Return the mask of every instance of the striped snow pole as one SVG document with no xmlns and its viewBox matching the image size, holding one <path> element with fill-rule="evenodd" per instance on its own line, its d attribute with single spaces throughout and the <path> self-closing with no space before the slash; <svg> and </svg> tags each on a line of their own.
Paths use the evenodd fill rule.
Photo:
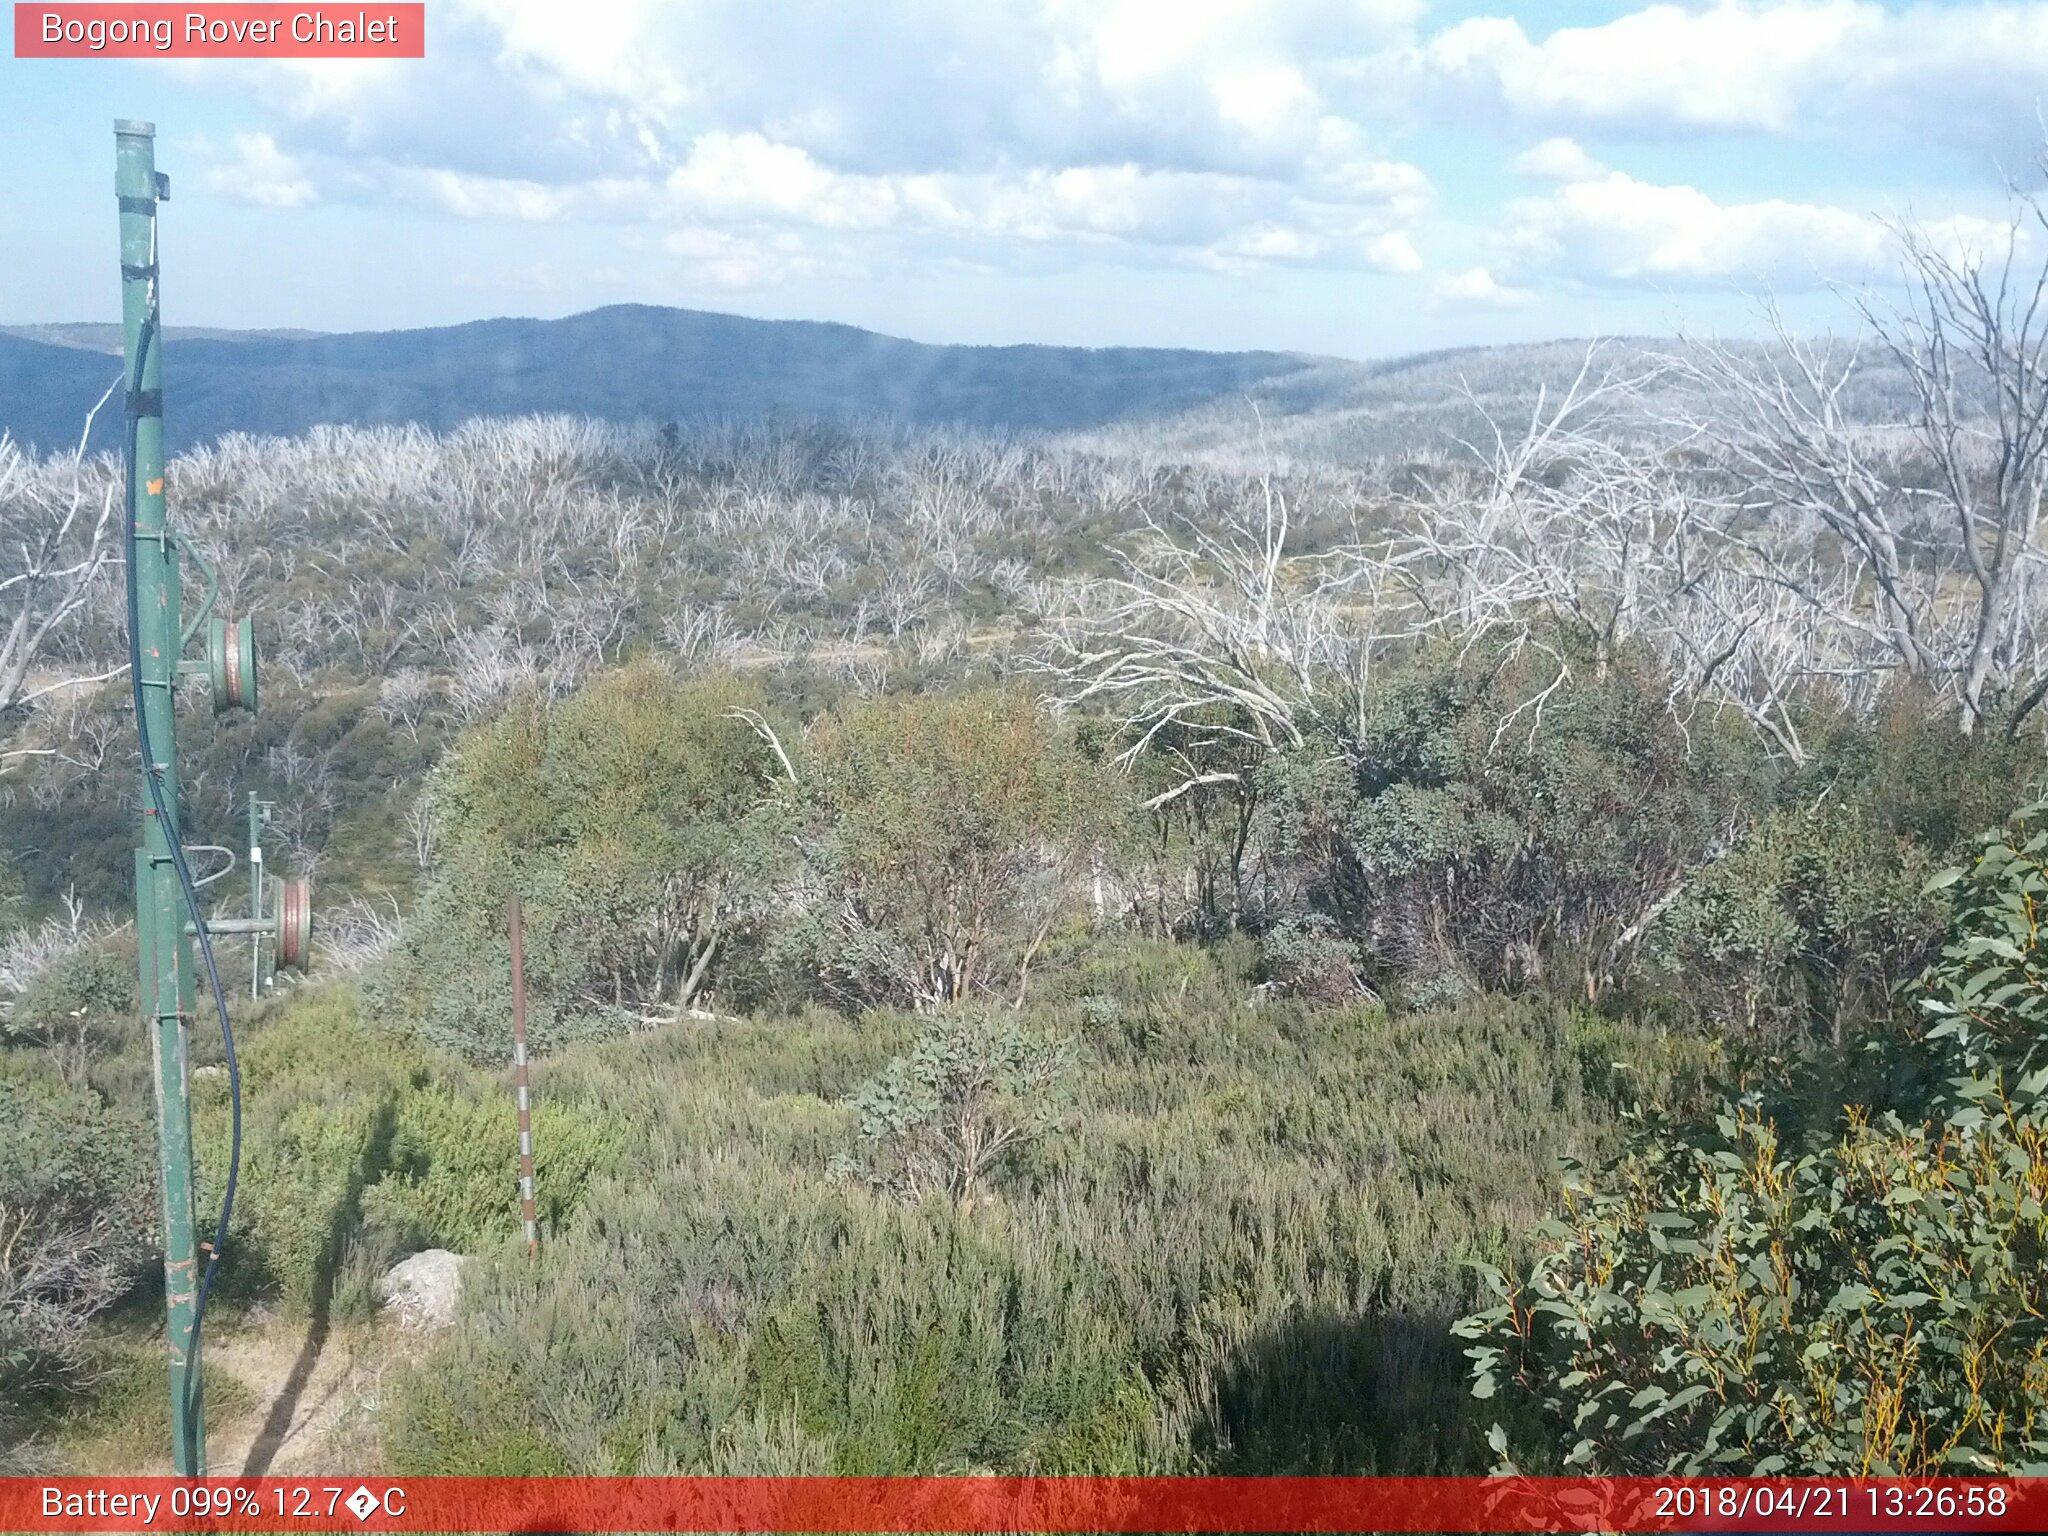
<svg viewBox="0 0 2048 1536">
<path fill-rule="evenodd" d="M 513 1053 L 518 1125 L 519 1181 L 523 1222 L 530 1262 L 537 1256 L 538 1236 L 530 1105 L 530 1083 L 526 1020 L 526 999 L 523 966 L 522 912 L 520 899 L 516 893 L 509 900 L 509 915 L 513 1017 Z"/>
</svg>

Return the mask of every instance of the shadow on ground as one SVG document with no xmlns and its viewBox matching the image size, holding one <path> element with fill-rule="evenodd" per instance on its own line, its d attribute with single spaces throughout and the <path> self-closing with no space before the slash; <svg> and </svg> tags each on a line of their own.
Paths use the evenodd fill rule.
<svg viewBox="0 0 2048 1536">
<path fill-rule="evenodd" d="M 1451 1315 L 1380 1312 L 1342 1315 L 1297 1315 L 1242 1347 L 1220 1374 L 1210 1415 L 1195 1440 L 1199 1467 L 1216 1475 L 1418 1475 L 1474 1473 L 1486 1470 L 1483 1427 L 1475 1422 L 1459 1340 L 1450 1336 Z"/>
<path fill-rule="evenodd" d="M 254 1477 L 268 1474 L 291 1431 L 302 1400 L 329 1337 L 335 1288 L 345 1239 L 359 1221 L 362 1195 L 387 1164 L 396 1126 L 396 1099 L 388 1097 L 379 1111 L 356 1168 L 352 1170 L 344 1199 L 338 1201 L 316 1266 L 307 1333 L 290 1372 L 270 1404 L 241 1469 L 241 1475 Z"/>
</svg>

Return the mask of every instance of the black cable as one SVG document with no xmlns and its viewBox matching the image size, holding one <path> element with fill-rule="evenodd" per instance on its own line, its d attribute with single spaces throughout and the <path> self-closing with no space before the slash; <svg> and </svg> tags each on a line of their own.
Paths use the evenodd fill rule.
<svg viewBox="0 0 2048 1536">
<path fill-rule="evenodd" d="M 170 809 L 162 771 L 155 758 L 150 736 L 141 670 L 140 609 L 137 570 L 137 502 L 136 467 L 140 414 L 128 409 L 124 462 L 126 518 L 125 555 L 131 686 L 145 783 L 193 922 L 217 1010 L 229 1079 L 232 1125 L 230 1160 L 215 1236 L 197 1290 L 188 1359 L 188 1395 L 199 1391 L 201 1332 L 210 1291 L 225 1245 L 237 1185 L 242 1143 L 242 1110 L 238 1060 L 229 1016 L 211 942 L 194 881 L 184 855 L 180 829 Z M 153 285 L 151 299 L 140 329 L 135 363 L 129 383 L 131 393 L 140 392 L 147 356 L 159 325 Z M 177 656 L 169 658 L 175 670 Z"/>
</svg>

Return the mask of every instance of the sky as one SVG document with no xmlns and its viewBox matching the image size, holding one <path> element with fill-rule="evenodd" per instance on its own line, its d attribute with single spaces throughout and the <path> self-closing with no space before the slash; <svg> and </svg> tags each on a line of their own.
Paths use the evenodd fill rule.
<svg viewBox="0 0 2048 1536">
<path fill-rule="evenodd" d="M 383 330 L 637 302 L 849 323 L 926 341 L 1285 349 L 1370 359 L 1459 345 L 1586 334 L 1753 333 L 1766 291 L 1803 330 L 1852 322 L 1848 295 L 1895 282 L 1889 221 L 1911 218 L 1963 254 L 2005 249 L 2013 186 L 2036 187 L 2048 91 L 2048 4 L 1799 0 L 1656 4 L 1429 4 L 1419 0 L 429 0 L 427 58 L 416 61 L 0 60 L 0 323 L 118 317 L 111 121 L 151 119 L 174 193 L 163 222 L 165 318 L 169 324 Z M 2048 229 L 2019 237 L 2041 255 Z"/>
</svg>

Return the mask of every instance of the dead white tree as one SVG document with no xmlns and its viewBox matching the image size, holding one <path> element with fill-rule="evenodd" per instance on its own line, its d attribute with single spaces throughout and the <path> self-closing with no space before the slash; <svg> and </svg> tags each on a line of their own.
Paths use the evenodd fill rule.
<svg viewBox="0 0 2048 1536">
<path fill-rule="evenodd" d="M 1117 579 L 1065 588 L 1049 613 L 1039 664 L 1055 674 L 1058 702 L 1109 704 L 1125 725 L 1127 763 L 1160 741 L 1162 731 L 1199 716 L 1210 745 L 1234 737 L 1253 758 L 1321 735 L 1340 749 L 1363 738 L 1365 684 L 1374 656 L 1432 635 L 1510 658 L 1528 649 L 1548 658 L 1555 675 L 1497 722 L 1496 744 L 1515 728 L 1540 729 L 1545 705 L 1581 666 L 1601 677 L 1626 649 L 1657 659 L 1669 675 L 1669 707 L 1683 728 L 1700 710 L 1734 710 L 1786 758 L 1803 761 L 1802 705 L 1821 694 L 1852 708 L 1868 707 L 1896 642 L 1885 610 L 1871 606 L 1868 578 L 1838 553 L 1838 537 L 1811 514 L 1757 491 L 1758 477 L 1705 450 L 1702 423 L 1657 414 L 1673 376 L 1693 381 L 1696 367 L 1614 357 L 1596 343 L 1557 388 L 1539 387 L 1524 422 L 1504 423 L 1468 389 L 1482 432 L 1393 501 L 1387 532 L 1313 555 L 1293 552 L 1288 498 L 1268 478 L 1224 509 L 1221 524 L 1144 517 L 1149 541 L 1123 553 Z M 1241 776 L 1242 765 L 1181 753 L 1182 777 L 1156 803 Z M 1895 589 L 1909 599 L 1942 568 L 1899 555 Z M 1915 624 L 1924 645 L 1942 645 L 1948 632 L 1938 614 Z"/>
<path fill-rule="evenodd" d="M 1267 475 L 1257 482 L 1249 507 L 1228 505 L 1213 528 L 1189 513 L 1163 519 L 1147 506 L 1139 509 L 1143 533 L 1134 546 L 1115 552 L 1119 573 L 1100 582 L 1066 588 L 1064 605 L 1048 616 L 1036 665 L 1051 677 L 1057 706 L 1107 708 L 1122 721 L 1127 739 L 1119 760 L 1129 765 L 1172 727 L 1194 726 L 1198 736 L 1269 751 L 1301 746 L 1318 732 L 1342 739 L 1353 715 L 1350 694 L 1362 687 L 1374 648 L 1388 638 L 1387 616 L 1398 559 L 1362 560 L 1355 551 L 1307 553 L 1292 548 L 1293 516 L 1286 488 Z M 1205 784 L 1237 782 L 1240 769 L 1202 766 L 1183 750 L 1184 778 L 1152 801 L 1155 808 Z"/>
<path fill-rule="evenodd" d="M 1914 225 L 1897 230 L 1911 282 L 1909 303 L 1892 317 L 1863 312 L 1913 386 L 1916 446 L 1932 466 L 1937 484 L 1922 499 L 1931 502 L 1951 534 L 1974 596 L 1954 635 L 1951 664 L 1966 729 L 1999 706 L 2009 709 L 2014 726 L 2040 703 L 2048 687 L 2039 586 L 2044 555 L 2040 540 L 2044 492 L 2048 492 L 2048 313 L 2048 258 L 2019 264 L 2027 227 L 2048 234 L 2048 212 L 2037 198 L 2023 198 L 2017 205 L 2001 252 L 1958 252 Z"/>
<path fill-rule="evenodd" d="M 1832 625 L 1875 633 L 1890 653 L 1890 665 L 1913 676 L 1935 680 L 1943 663 L 1931 641 L 1934 597 L 1916 498 L 1904 483 L 1904 456 L 1898 435 L 1870 431 L 1853 417 L 1847 400 L 1865 357 L 1860 348 L 1835 342 L 1808 342 L 1792 335 L 1773 305 L 1768 310 L 1773 339 L 1762 349 L 1699 343 L 1682 354 L 1676 366 L 1700 391 L 1677 417 L 1709 449 L 1735 495 L 1747 500 L 1757 529 L 1758 569 Z M 1803 526 L 1823 534 L 1836 566 L 1855 578 L 1820 592 L 1810 582 L 1821 561 L 1781 562 L 1772 547 Z"/>
<path fill-rule="evenodd" d="M 1823 690 L 1851 706 L 1869 703 L 1869 680 L 1882 673 L 1884 638 L 1854 602 L 1857 582 L 1805 517 L 1760 515 L 1749 483 L 1699 463 L 1698 428 L 1647 438 L 1665 368 L 1593 371 L 1596 346 L 1571 381 L 1553 397 L 1540 388 L 1526 427 L 1511 436 L 1476 398 L 1467 396 L 1492 434 L 1405 501 L 1406 521 L 1394 545 L 1406 554 L 1402 577 L 1435 632 L 1512 655 L 1531 647 L 1554 663 L 1555 678 L 1500 722 L 1495 741 L 1524 716 L 1534 729 L 1546 703 L 1582 663 L 1601 677 L 1626 647 L 1656 659 L 1667 672 L 1670 710 L 1683 728 L 1701 708 L 1736 711 L 1784 757 L 1805 760 L 1798 705 Z"/>
<path fill-rule="evenodd" d="M 10 556 L 0 573 L 0 714 L 52 693 L 116 677 L 124 668 L 93 667 L 78 650 L 65 657 L 57 679 L 36 682 L 33 669 L 50 663 L 57 640 L 89 600 L 104 569 L 115 556 L 121 526 L 113 516 L 119 493 L 118 477 L 107 465 L 86 459 L 83 448 L 93 420 L 90 414 L 77 451 L 64 459 L 34 460 L 6 436 L 0 434 L 0 549 Z"/>
<path fill-rule="evenodd" d="M 405 923 L 395 898 L 387 895 L 380 900 L 359 896 L 323 911 L 318 941 L 320 969 L 325 974 L 361 974 L 391 952 L 403 940 Z"/>
<path fill-rule="evenodd" d="M 385 676 L 380 683 L 378 697 L 371 707 L 374 713 L 416 742 L 422 720 L 440 701 L 441 681 L 432 673 L 417 667 L 403 667 Z"/>
<path fill-rule="evenodd" d="M 2016 194 L 2004 238 L 1987 246 L 1914 223 L 1894 225 L 1907 296 L 1895 306 L 1864 296 L 1854 302 L 1868 334 L 1862 345 L 1801 342 L 1770 307 L 1771 343 L 1759 349 L 1695 344 L 1675 362 L 1700 389 L 1689 419 L 1732 479 L 1751 491 L 1756 518 L 1765 525 L 1809 522 L 1827 535 L 1829 559 L 1769 571 L 1830 629 L 1882 647 L 1844 646 L 1870 665 L 1919 679 L 1952 700 L 1966 732 L 1998 714 L 2014 729 L 2048 697 L 2048 612 L 2043 608 L 2041 526 L 2048 462 L 2048 255 L 2028 250 L 2048 226 L 2042 198 Z M 1896 368 L 1903 397 L 1891 422 L 1868 425 L 1873 357 Z M 1815 576 L 1840 568 L 1854 579 L 1816 587 Z"/>
<path fill-rule="evenodd" d="M 1461 442 L 1464 457 L 1401 499 L 1402 525 L 1385 548 L 1358 551 L 1360 560 L 1392 560 L 1428 631 L 1456 639 L 1468 650 L 1491 643 L 1510 656 L 1532 647 L 1554 663 L 1555 679 L 1501 722 L 1497 739 L 1522 713 L 1539 722 L 1544 704 L 1571 676 L 1576 657 L 1604 676 L 1623 647 L 1670 626 L 1683 593 L 1724 557 L 1723 509 L 1672 471 L 1669 450 L 1629 436 L 1637 400 L 1656 382 L 1656 369 L 1627 371 L 1604 362 L 1596 342 L 1561 391 L 1539 386 L 1525 427 L 1511 434 L 1468 387 L 1464 395 L 1488 430 L 1480 442 Z"/>
</svg>

